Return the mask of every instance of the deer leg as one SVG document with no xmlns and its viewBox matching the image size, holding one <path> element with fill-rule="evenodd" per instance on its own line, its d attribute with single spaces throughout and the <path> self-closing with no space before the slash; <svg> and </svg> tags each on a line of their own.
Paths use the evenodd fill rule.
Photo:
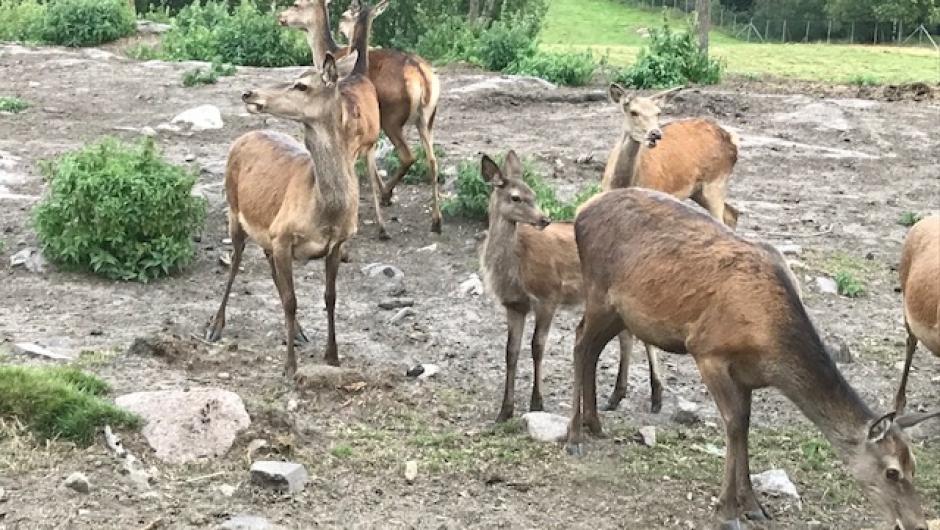
<svg viewBox="0 0 940 530">
<path fill-rule="evenodd" d="M 210 322 L 205 335 L 205 340 L 212 342 L 218 341 L 221 337 L 222 331 L 225 325 L 225 314 L 227 302 L 229 297 L 234 280 L 238 272 L 246 244 L 247 235 L 238 221 L 236 215 L 230 215 L 229 222 L 229 234 L 232 239 L 233 251 L 229 275 L 218 311 Z"/>
<path fill-rule="evenodd" d="M 720 517 L 729 525 L 740 524 L 740 514 L 751 520 L 768 520 L 770 517 L 760 504 L 753 490 L 749 470 L 748 435 L 751 406 L 751 389 L 745 387 L 733 379 L 728 366 L 724 361 L 698 357 L 696 358 L 702 379 L 714 399 L 723 419 L 727 440 L 726 457 L 722 489 L 718 507 Z"/>
<path fill-rule="evenodd" d="M 651 412 L 655 414 L 660 412 L 662 407 L 663 384 L 662 369 L 657 351 L 648 343 L 644 342 L 649 366 L 651 393 Z"/>
<path fill-rule="evenodd" d="M 279 293 L 280 293 L 280 288 L 278 285 L 278 276 L 276 272 L 275 264 L 273 258 L 272 252 L 268 250 L 264 250 L 265 256 L 269 264 L 272 278 Z M 299 346 L 310 342 L 310 339 L 306 335 L 298 321 L 297 326 L 297 333 L 294 338 L 295 346 Z"/>
<path fill-rule="evenodd" d="M 442 218 L 439 204 L 440 198 L 438 176 L 438 165 L 435 153 L 433 147 L 433 136 L 429 124 L 424 122 L 423 114 L 419 119 L 418 126 L 419 136 L 426 154 L 428 165 L 428 176 L 431 188 L 432 194 L 431 214 L 432 218 L 431 231 L 438 234 L 442 232 Z"/>
<path fill-rule="evenodd" d="M 325 262 L 326 274 L 325 282 L 324 299 L 327 315 L 328 333 L 325 357 L 327 364 L 334 366 L 340 366 L 336 341 L 335 324 L 336 282 L 342 253 L 341 244 L 331 246 L 327 254 Z"/>
<path fill-rule="evenodd" d="M 367 168 L 371 183 L 376 223 L 378 228 L 378 238 L 382 240 L 388 240 L 390 237 L 387 232 L 380 204 L 380 194 L 384 192 L 384 186 L 381 179 L 378 174 L 376 159 L 376 149 L 374 145 L 366 154 Z M 345 247 L 345 242 L 340 245 Z"/>
<path fill-rule="evenodd" d="M 277 286 L 285 316 L 286 331 L 287 355 L 284 370 L 285 377 L 292 378 L 296 372 L 297 365 L 295 355 L 294 340 L 298 331 L 296 319 L 296 297 L 294 289 L 292 272 L 293 258 L 290 244 L 279 239 L 274 240 L 272 260 L 274 265 L 275 282 Z"/>
<path fill-rule="evenodd" d="M 905 317 L 905 328 L 908 335 L 906 343 L 906 356 L 900 384 L 896 395 L 894 407 L 895 412 L 900 415 L 903 411 L 906 405 L 906 390 L 908 379 L 913 357 L 917 347 L 918 341 L 912 332 Z"/>
<path fill-rule="evenodd" d="M 506 307 L 508 333 L 505 354 L 506 369 L 504 387 L 504 394 L 500 411 L 496 419 L 497 423 L 503 422 L 512 417 L 514 410 L 514 389 L 516 370 L 525 324 L 525 320 L 528 310 Z"/>
<path fill-rule="evenodd" d="M 602 408 L 608 411 L 612 411 L 617 409 L 620 403 L 627 393 L 629 366 L 633 343 L 633 336 L 630 332 L 625 330 L 618 334 L 620 349 L 620 360 L 617 378 L 614 389 L 606 405 Z"/>
<path fill-rule="evenodd" d="M 725 199 L 724 183 L 716 181 L 704 184 L 701 190 L 693 194 L 690 198 L 704 208 L 716 219 L 725 223 Z"/>
<path fill-rule="evenodd" d="M 385 127 L 383 123 L 383 128 L 394 147 L 398 155 L 399 161 L 399 166 L 395 174 L 385 187 L 382 194 L 382 204 L 386 206 L 391 205 L 392 196 L 395 188 L 397 186 L 414 163 L 416 159 L 405 139 L 403 130 L 404 122 Z"/>
<path fill-rule="evenodd" d="M 555 311 L 555 307 L 548 305 L 540 305 L 535 308 L 535 328 L 532 339 L 531 348 L 533 363 L 533 376 L 532 393 L 530 403 L 530 411 L 540 411 L 544 410 L 544 406 L 541 391 L 542 369 L 542 363 L 545 345 L 550 331 L 551 325 Z"/>
<path fill-rule="evenodd" d="M 724 206 L 724 216 L 723 220 L 726 225 L 733 230 L 735 230 L 737 225 L 740 212 L 734 207 L 725 201 Z"/>
</svg>

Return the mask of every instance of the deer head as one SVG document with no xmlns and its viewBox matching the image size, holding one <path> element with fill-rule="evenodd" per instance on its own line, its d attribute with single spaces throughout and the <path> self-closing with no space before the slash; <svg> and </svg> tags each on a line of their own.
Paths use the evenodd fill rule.
<svg viewBox="0 0 940 530">
<path fill-rule="evenodd" d="M 369 18 L 373 19 L 383 13 L 389 5 L 390 0 L 385 0 L 370 8 L 366 5 L 362 4 L 359 0 L 353 0 L 345 12 L 340 16 L 339 29 L 342 35 L 346 38 L 348 42 L 352 42 L 355 25 L 363 9 L 369 10 Z"/>
<path fill-rule="evenodd" d="M 860 485 L 865 495 L 897 530 L 928 530 L 919 496 L 914 486 L 915 460 L 903 430 L 930 418 L 940 415 L 939 411 L 933 413 L 913 414 L 897 417 L 893 411 L 870 423 L 862 441 L 851 452 L 847 465 L 850 472 Z"/>
<path fill-rule="evenodd" d="M 514 223 L 524 223 L 543 228 L 549 225 L 550 221 L 535 202 L 535 194 L 522 178 L 522 166 L 515 152 L 511 150 L 507 153 L 501 169 L 488 155 L 483 155 L 481 163 L 481 173 L 484 180 L 492 189 L 489 206 L 489 215 L 491 219 L 501 218 Z"/>
<path fill-rule="evenodd" d="M 661 107 L 665 102 L 667 96 L 674 94 L 684 87 L 676 87 L 660 92 L 648 97 L 636 96 L 629 96 L 625 88 L 616 83 L 611 83 L 608 88 L 608 96 L 611 102 L 619 106 L 625 117 L 624 126 L 625 135 L 640 143 L 644 143 L 651 148 L 655 147 L 658 141 L 662 139 L 662 133 L 659 127 L 659 118 Z"/>
<path fill-rule="evenodd" d="M 311 69 L 292 81 L 264 88 L 249 90 L 242 94 L 242 98 L 249 112 L 257 114 L 265 114 L 301 122 L 315 121 L 331 113 L 337 108 L 340 95 L 338 83 L 339 73 L 337 64 L 332 55 L 328 54 L 321 70 Z"/>
<path fill-rule="evenodd" d="M 296 0 L 293 4 L 286 9 L 280 12 L 277 17 L 278 22 L 281 26 L 305 30 L 310 30 L 321 26 L 321 22 L 318 18 L 318 14 L 326 12 L 324 0 Z M 324 9 L 320 10 L 316 9 L 315 1 L 324 2 Z"/>
</svg>

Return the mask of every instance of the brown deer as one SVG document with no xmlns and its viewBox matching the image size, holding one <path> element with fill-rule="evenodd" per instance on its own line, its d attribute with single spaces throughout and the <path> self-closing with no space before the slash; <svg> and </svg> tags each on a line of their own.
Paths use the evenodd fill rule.
<svg viewBox="0 0 940 530">
<path fill-rule="evenodd" d="M 673 88 L 647 97 L 629 96 L 623 86 L 613 83 L 608 86 L 608 97 L 624 113 L 624 126 L 622 136 L 611 151 L 605 169 L 602 182 L 602 190 L 634 186 L 658 190 L 684 200 L 690 198 L 732 229 L 736 228 L 739 211 L 725 202 L 728 181 L 737 160 L 739 141 L 735 134 L 726 130 L 710 119 L 684 119 L 671 122 L 659 128 L 660 108 L 665 99 L 682 88 Z"/>
<path fill-rule="evenodd" d="M 899 270 L 899 274 L 903 301 L 904 321 L 907 334 L 906 349 L 906 358 L 901 381 L 895 400 L 895 409 L 902 412 L 906 404 L 906 389 L 910 369 L 918 341 L 922 342 L 928 350 L 936 356 L 940 356 L 940 214 L 933 214 L 915 223 L 906 235 L 902 248 Z"/>
<path fill-rule="evenodd" d="M 440 233 L 442 229 L 442 219 L 439 204 L 438 164 L 433 148 L 433 127 L 441 89 L 440 81 L 430 64 L 420 56 L 393 49 L 369 49 L 369 77 L 377 89 L 381 119 L 381 127 L 397 151 L 400 162 L 398 169 L 383 189 L 382 204 L 390 205 L 394 190 L 416 159 L 406 140 L 404 129 L 410 122 L 415 124 L 427 157 L 432 195 L 431 215 L 432 219 L 431 232 Z M 352 52 L 352 47 L 339 48 L 332 37 L 327 10 L 328 0 L 297 0 L 292 6 L 278 14 L 278 20 L 281 25 L 304 31 L 315 61 L 329 53 L 338 58 Z M 349 39 L 359 0 L 354 0 L 339 23 L 341 32 Z"/>
<path fill-rule="evenodd" d="M 596 406 L 594 378 L 599 354 L 614 336 L 627 328 L 640 339 L 668 352 L 691 355 L 722 416 L 727 438 L 725 469 L 718 509 L 726 527 L 737 528 L 741 517 L 758 520 L 770 518 L 753 491 L 749 470 L 748 443 L 752 391 L 768 386 L 778 388 L 825 434 L 871 501 L 897 529 L 923 530 L 927 527 L 914 484 L 915 462 L 903 429 L 940 413 L 904 416 L 875 414 L 848 383 L 830 358 L 798 295 L 787 266 L 778 253 L 738 236 L 711 216 L 682 203 L 670 195 L 654 190 L 633 187 L 603 192 L 581 209 L 573 225 L 582 267 L 586 300 L 584 315 L 577 329 L 574 358 L 573 410 L 569 425 L 567 447 L 570 454 L 581 455 L 583 424 L 594 434 L 603 434 Z"/>
<path fill-rule="evenodd" d="M 357 234 L 359 190 L 353 166 L 359 152 L 366 150 L 371 172 L 375 170 L 375 142 L 378 136 L 378 107 L 375 89 L 367 76 L 368 54 L 360 53 L 350 75 L 340 80 L 334 58 L 327 54 L 321 70 L 310 70 L 291 82 L 245 92 L 242 97 L 249 112 L 267 114 L 303 123 L 305 135 L 303 147 L 287 135 L 273 131 L 252 131 L 237 139 L 230 150 L 226 171 L 226 193 L 229 205 L 229 231 L 234 247 L 230 272 L 221 304 L 206 333 L 207 341 L 217 341 L 225 324 L 225 308 L 248 236 L 262 247 L 269 262 L 285 314 L 287 333 L 287 357 L 284 374 L 291 378 L 297 370 L 293 342 L 307 340 L 296 320 L 296 301 L 292 271 L 292 261 L 325 258 L 326 271 L 324 299 L 327 311 L 328 333 L 325 359 L 328 364 L 339 365 L 335 333 L 336 281 L 344 243 Z M 371 10 L 364 6 L 358 18 L 357 45 L 364 50 L 367 45 L 371 21 Z"/>
<path fill-rule="evenodd" d="M 522 168 L 515 151 L 509 150 L 501 168 L 489 157 L 484 155 L 481 162 L 481 174 L 492 190 L 488 207 L 489 225 L 487 237 L 480 252 L 481 270 L 487 290 L 506 310 L 508 330 L 506 349 L 506 375 L 502 405 L 496 421 L 501 422 L 513 417 L 516 368 L 526 319 L 529 313 L 535 312 L 535 326 L 531 346 L 534 371 L 530 411 L 544 410 L 541 389 L 541 364 L 553 317 L 558 307 L 571 307 L 583 304 L 582 278 L 572 222 L 551 222 L 535 202 L 535 194 L 522 178 Z M 632 337 L 626 335 L 621 341 L 621 359 L 616 385 L 608 406 L 612 411 L 625 396 L 632 343 Z M 661 368 L 655 353 L 647 348 L 650 369 L 651 409 L 655 413 L 660 411 L 662 400 Z"/>
</svg>

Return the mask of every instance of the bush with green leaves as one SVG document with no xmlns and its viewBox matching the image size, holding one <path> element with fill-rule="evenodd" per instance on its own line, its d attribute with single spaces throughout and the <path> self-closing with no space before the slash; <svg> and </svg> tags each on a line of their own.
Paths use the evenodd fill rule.
<svg viewBox="0 0 940 530">
<path fill-rule="evenodd" d="M 141 417 L 117 407 L 102 397 L 110 391 L 109 384 L 72 367 L 28 367 L 11 365 L 0 367 L 0 418 L 18 421 L 27 426 L 36 438 L 44 440 L 60 438 L 84 445 L 90 445 L 99 431 L 106 425 L 118 428 L 136 428 L 144 422 Z"/>
<path fill-rule="evenodd" d="M 559 85 L 576 86 L 581 86 L 589 83 L 600 66 L 589 50 L 581 53 L 539 53 L 523 58 L 509 66 L 506 71 L 509 73 L 535 76 Z"/>
<path fill-rule="evenodd" d="M 30 106 L 30 102 L 24 99 L 18 97 L 4 96 L 0 96 L 0 112 L 19 113 L 27 110 Z"/>
<path fill-rule="evenodd" d="M 532 29 L 524 24 L 514 21 L 495 21 L 480 35 L 477 54 L 483 67 L 492 71 L 503 71 L 511 65 L 535 55 L 537 48 L 536 34 L 532 34 Z"/>
<path fill-rule="evenodd" d="M 478 54 L 478 42 L 484 30 L 483 26 L 479 24 L 470 24 L 462 17 L 456 16 L 438 17 L 431 17 L 422 10 L 416 14 L 417 23 L 429 27 L 418 39 L 414 47 L 414 52 L 429 61 L 440 64 L 459 62 L 479 63 Z"/>
<path fill-rule="evenodd" d="M 43 161 L 40 168 L 50 187 L 49 192 L 33 210 L 33 223 L 47 258 L 67 270 L 97 273 L 110 279 L 146 281 L 179 271 L 192 262 L 196 256 L 192 241 L 194 233 L 203 227 L 207 201 L 191 194 L 196 177 L 191 171 L 167 162 L 158 155 L 151 137 L 128 145 L 113 137 L 105 137 L 98 141 L 54 159 Z"/>
<path fill-rule="evenodd" d="M 213 84 L 218 82 L 219 77 L 230 76 L 236 74 L 236 68 L 229 64 L 213 62 L 208 69 L 204 68 L 198 68 L 184 72 L 181 82 L 182 86 L 187 88 L 200 85 Z"/>
<path fill-rule="evenodd" d="M 49 43 L 73 47 L 94 46 L 134 34 L 136 30 L 135 14 L 124 0 L 56 0 L 48 4 L 43 23 L 43 40 Z"/>
<path fill-rule="evenodd" d="M 660 28 L 650 28 L 650 44 L 639 52 L 637 61 L 632 67 L 621 70 L 615 74 L 614 81 L 630 87 L 641 89 L 663 88 L 686 85 L 687 83 L 714 84 L 720 83 L 724 64 L 719 60 L 711 58 L 700 50 L 692 25 L 688 24 L 684 32 L 676 32 L 669 25 L 668 20 L 664 19 L 664 25 Z"/>
<path fill-rule="evenodd" d="M 427 184 L 429 167 L 425 150 L 423 145 L 419 145 L 412 150 L 415 157 L 415 161 L 410 167 L 408 171 L 401 181 L 406 184 Z M 394 175 L 400 166 L 400 162 L 397 150 L 392 150 L 386 160 L 386 169 L 389 175 Z M 446 155 L 446 152 L 441 145 L 435 143 L 433 146 L 435 155 L 439 165 L 442 160 Z M 444 182 L 444 176 L 439 167 L 438 176 L 438 182 Z"/>
<path fill-rule="evenodd" d="M 46 5 L 36 0 L 0 0 L 0 41 L 16 41 L 30 43 L 42 43 L 44 38 L 44 21 L 46 13 Z"/>
</svg>

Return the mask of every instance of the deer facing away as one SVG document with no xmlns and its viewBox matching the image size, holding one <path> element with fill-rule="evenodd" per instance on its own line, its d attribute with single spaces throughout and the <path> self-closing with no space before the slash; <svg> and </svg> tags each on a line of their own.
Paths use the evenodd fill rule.
<svg viewBox="0 0 940 530">
<path fill-rule="evenodd" d="M 901 381 L 895 400 L 895 410 L 903 410 L 906 404 L 906 390 L 909 373 L 915 351 L 919 340 L 933 354 L 940 357 L 940 215 L 936 213 L 922 219 L 913 225 L 906 236 L 902 246 L 899 273 L 903 302 L 904 321 L 907 334 L 905 363 Z"/>
<path fill-rule="evenodd" d="M 516 153 L 510 149 L 501 168 L 489 157 L 484 155 L 481 162 L 482 177 L 492 189 L 488 208 L 489 222 L 488 234 L 481 251 L 481 271 L 488 291 L 506 310 L 508 333 L 506 348 L 506 374 L 503 400 L 496 422 L 506 421 L 513 416 L 515 377 L 526 317 L 535 312 L 535 327 L 531 347 L 534 370 L 530 411 L 544 410 L 541 389 L 541 363 L 554 314 L 559 307 L 582 305 L 583 301 L 582 279 L 572 223 L 551 222 L 536 204 L 534 192 L 522 179 L 522 167 Z M 627 376 L 633 339 L 627 334 L 621 341 L 621 357 L 616 386 L 608 404 L 611 411 L 627 393 Z M 655 352 L 648 349 L 651 390 L 651 410 L 659 413 L 662 401 L 661 369 Z"/>
<path fill-rule="evenodd" d="M 405 126 L 415 124 L 427 157 L 432 195 L 431 212 L 432 220 L 431 231 L 441 233 L 442 219 L 439 205 L 438 164 L 433 148 L 433 127 L 441 90 L 440 81 L 430 64 L 420 56 L 398 50 L 383 48 L 369 50 L 369 76 L 377 90 L 380 112 L 381 127 L 397 151 L 400 162 L 399 168 L 383 188 L 382 203 L 389 206 L 395 188 L 416 160 L 405 138 Z M 334 41 L 329 23 L 327 7 L 329 0 L 297 0 L 293 5 L 278 14 L 278 20 L 281 25 L 304 31 L 315 61 L 329 53 L 338 58 L 352 52 L 352 48 L 340 48 Z M 350 40 L 358 0 L 354 0 L 339 23 L 341 31 Z"/>
<path fill-rule="evenodd" d="M 867 497 L 892 525 L 904 530 L 923 530 L 927 528 L 914 480 L 915 462 L 903 429 L 940 413 L 903 416 L 874 413 L 843 377 L 828 354 L 800 300 L 788 269 L 778 253 L 743 239 L 715 219 L 659 191 L 633 187 L 603 192 L 581 208 L 574 224 L 586 292 L 584 316 L 577 329 L 574 356 L 573 410 L 568 429 L 568 449 L 571 454 L 581 454 L 583 424 L 597 435 L 602 430 L 596 408 L 595 371 L 599 354 L 612 337 L 627 328 L 642 340 L 668 352 L 691 355 L 722 416 L 727 440 L 724 475 L 718 510 L 727 527 L 736 528 L 741 516 L 757 520 L 769 518 L 754 492 L 749 474 L 748 437 L 752 391 L 775 386 L 826 435 Z"/>
<path fill-rule="evenodd" d="M 620 108 L 624 115 L 623 133 L 609 155 L 602 181 L 602 190 L 632 186 L 638 186 L 668 193 L 682 200 L 690 198 L 732 229 L 736 228 L 739 212 L 726 202 L 727 184 L 737 160 L 739 142 L 736 135 L 726 130 L 710 119 L 684 119 L 671 122 L 659 128 L 660 108 L 665 99 L 682 88 L 673 88 L 648 97 L 630 96 L 622 86 L 612 82 L 608 88 L 608 98 Z"/>
</svg>

